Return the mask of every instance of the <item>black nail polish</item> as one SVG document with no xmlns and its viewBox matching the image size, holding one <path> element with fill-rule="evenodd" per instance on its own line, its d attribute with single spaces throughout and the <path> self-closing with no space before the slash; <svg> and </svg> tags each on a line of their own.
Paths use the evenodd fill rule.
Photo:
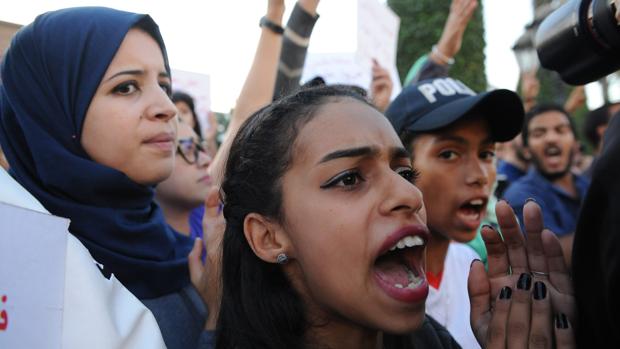
<svg viewBox="0 0 620 349">
<path fill-rule="evenodd" d="M 517 288 L 523 290 L 529 290 L 531 286 L 531 276 L 527 273 L 522 273 L 519 278 L 517 284 Z"/>
<path fill-rule="evenodd" d="M 534 198 L 530 197 L 526 199 L 525 203 L 531 202 L 535 202 L 535 203 L 537 202 Z"/>
<path fill-rule="evenodd" d="M 501 299 L 510 299 L 512 294 L 512 290 L 510 287 L 506 286 L 501 289 L 499 297 Z"/>
<path fill-rule="evenodd" d="M 533 292 L 534 299 L 539 300 L 545 299 L 547 291 L 544 283 L 540 281 L 536 281 L 534 284 L 534 294 Z"/>
<path fill-rule="evenodd" d="M 569 328 L 568 324 L 568 320 L 565 314 L 561 313 L 559 313 L 555 315 L 555 324 L 556 328 L 561 329 L 567 329 Z"/>
<path fill-rule="evenodd" d="M 473 266 L 474 262 L 479 261 L 477 262 L 481 262 L 481 260 L 479 259 L 474 259 L 470 264 L 470 270 L 472 266 Z"/>
</svg>

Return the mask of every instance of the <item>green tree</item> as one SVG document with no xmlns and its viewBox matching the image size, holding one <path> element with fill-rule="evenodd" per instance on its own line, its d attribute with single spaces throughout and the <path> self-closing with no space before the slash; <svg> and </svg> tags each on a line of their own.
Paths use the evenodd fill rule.
<svg viewBox="0 0 620 349">
<path fill-rule="evenodd" d="M 388 0 L 388 4 L 401 19 L 398 43 L 397 66 L 402 81 L 412 64 L 423 55 L 429 53 L 432 47 L 439 39 L 449 12 L 451 0 Z M 485 43 L 481 0 L 479 5 L 464 35 L 461 50 L 456 58 L 456 62 L 450 71 L 450 75 L 461 80 L 469 86 L 478 91 L 482 91 L 487 88 L 487 84 L 484 66 L 484 51 Z"/>
</svg>

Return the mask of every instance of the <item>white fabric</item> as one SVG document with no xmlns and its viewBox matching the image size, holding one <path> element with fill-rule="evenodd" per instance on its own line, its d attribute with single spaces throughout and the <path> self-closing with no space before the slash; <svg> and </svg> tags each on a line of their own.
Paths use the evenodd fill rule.
<svg viewBox="0 0 620 349">
<path fill-rule="evenodd" d="M 426 312 L 438 322 L 445 327 L 459 344 L 465 349 L 475 349 L 480 348 L 471 328 L 470 321 L 470 305 L 467 287 L 467 283 L 471 262 L 475 259 L 480 259 L 477 253 L 470 247 L 464 244 L 456 242 L 451 242 L 448 248 L 447 254 L 444 263 L 443 275 L 438 290 L 430 286 L 426 304 Z"/>
<path fill-rule="evenodd" d="M 67 250 L 65 276 L 64 307 L 62 333 L 62 348 L 71 349 L 76 348 L 166 348 L 160 330 L 152 313 L 113 276 L 109 281 L 101 274 L 88 251 L 77 238 L 67 232 Z M 4 170 L 0 168 L 0 201 L 40 212 L 49 213 L 42 205 Z M 28 253 L 37 253 L 35 250 Z"/>
</svg>

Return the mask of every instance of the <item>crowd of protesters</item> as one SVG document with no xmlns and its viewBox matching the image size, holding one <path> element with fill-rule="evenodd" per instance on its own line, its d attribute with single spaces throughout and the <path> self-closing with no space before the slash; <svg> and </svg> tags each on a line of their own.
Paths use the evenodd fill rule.
<svg viewBox="0 0 620 349">
<path fill-rule="evenodd" d="M 208 115 L 208 127 L 200 124 L 191 94 L 173 88 L 166 47 L 154 20 L 149 16 L 100 7 L 67 8 L 42 14 L 16 34 L 2 60 L 0 92 L 0 129 L 2 190 L 20 194 L 19 206 L 31 206 L 71 220 L 69 228 L 77 253 L 98 263 L 96 278 L 120 280 L 124 294 L 153 320 L 138 326 L 113 314 L 96 314 L 114 323 L 116 343 L 130 347 L 128 337 L 136 330 L 163 341 L 168 348 L 434 348 L 573 347 L 620 340 L 614 309 L 617 280 L 618 184 L 614 184 L 619 127 L 617 103 L 589 112 L 583 130 L 595 153 L 589 168 L 578 167 L 579 139 L 572 113 L 584 104 L 583 88 L 577 88 L 563 106 L 537 103 L 538 81 L 529 73 L 522 76 L 522 97 L 510 90 L 475 91 L 450 75 L 450 67 L 458 57 L 465 30 L 479 3 L 475 0 L 453 0 L 440 39 L 412 67 L 397 98 L 390 100 L 393 84 L 386 68 L 373 61 L 371 86 L 326 85 L 320 76 L 302 85 L 300 79 L 320 0 L 299 0 L 283 28 L 284 0 L 268 0 L 254 59 L 235 106 L 222 143 L 218 144 L 215 114 Z M 106 334 L 73 335 L 67 347 L 84 347 Z M 90 286 L 67 279 L 65 286 L 86 298 Z M 93 315 L 90 308 L 64 309 L 86 322 Z M 80 323 L 65 320 L 64 331 L 80 334 Z M 89 299 L 105 305 L 109 299 Z"/>
</svg>

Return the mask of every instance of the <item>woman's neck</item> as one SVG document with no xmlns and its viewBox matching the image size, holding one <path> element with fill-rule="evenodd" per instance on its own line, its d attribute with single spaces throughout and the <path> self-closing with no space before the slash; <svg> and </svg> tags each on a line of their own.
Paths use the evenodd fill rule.
<svg viewBox="0 0 620 349">
<path fill-rule="evenodd" d="M 172 227 L 173 229 L 182 234 L 188 236 L 190 235 L 190 229 L 189 218 L 192 210 L 188 210 L 175 205 L 167 205 L 158 200 L 158 203 L 161 208 L 163 212 L 165 217 L 166 223 Z"/>
<path fill-rule="evenodd" d="M 376 330 L 371 330 L 347 322 L 331 321 L 324 325 L 319 325 L 311 327 L 306 335 L 309 340 L 310 347 L 324 349 L 349 348 L 372 349 L 377 349 L 382 348 L 382 333 Z"/>
<path fill-rule="evenodd" d="M 426 271 L 431 273 L 434 275 L 438 275 L 443 269 L 445 260 L 449 246 L 450 240 L 440 234 L 436 232 L 432 232 L 431 237 L 428 242 L 426 248 Z"/>
</svg>

